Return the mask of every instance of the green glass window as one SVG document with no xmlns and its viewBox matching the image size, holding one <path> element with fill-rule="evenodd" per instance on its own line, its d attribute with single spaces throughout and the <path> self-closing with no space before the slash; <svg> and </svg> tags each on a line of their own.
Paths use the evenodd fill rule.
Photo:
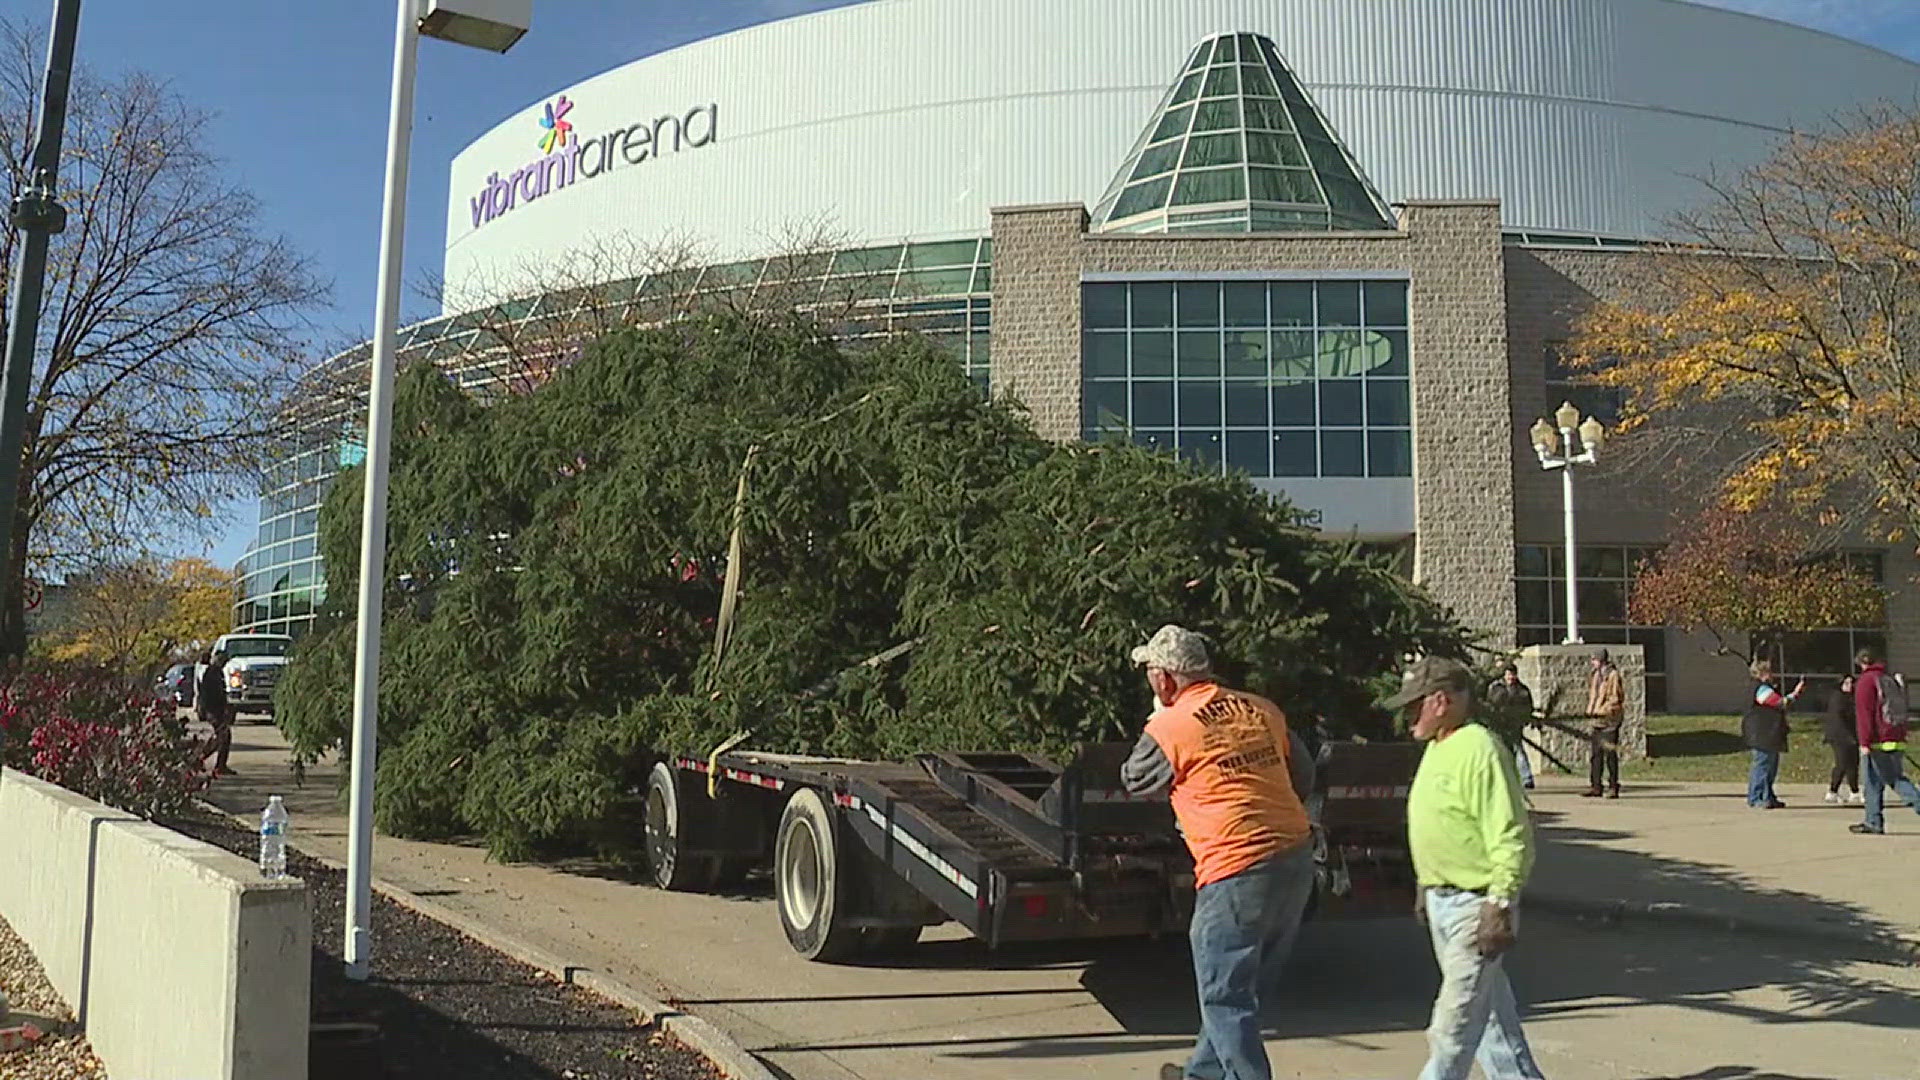
<svg viewBox="0 0 1920 1080">
<path fill-rule="evenodd" d="M 1155 144 L 1187 133 L 1189 123 L 1195 111 L 1193 106 L 1189 105 L 1168 109 L 1156 127 L 1150 141 Z"/>
<path fill-rule="evenodd" d="M 1281 169 L 1256 167 L 1251 169 L 1251 198 L 1264 201 L 1295 203 L 1319 203 L 1320 197 L 1312 171 L 1303 169 Z"/>
<path fill-rule="evenodd" d="M 1238 166 L 1197 172 L 1180 172 L 1170 205 L 1195 205 L 1229 201 L 1245 198 L 1245 171 Z"/>
<path fill-rule="evenodd" d="M 1172 176 L 1164 176 L 1133 185 L 1125 189 L 1114 207 L 1113 214 L 1115 218 L 1122 218 L 1164 207 L 1172 184 Z"/>
<path fill-rule="evenodd" d="M 1214 282 L 1183 283 L 1175 285 L 1179 326 L 1185 327 L 1214 327 L 1220 325 L 1221 284 Z"/>
<path fill-rule="evenodd" d="M 1181 142 L 1173 141 L 1149 148 L 1142 154 L 1133 174 L 1134 179 L 1144 179 L 1172 170 L 1179 161 L 1181 148 Z"/>
<path fill-rule="evenodd" d="M 1265 283 L 1236 281 L 1224 283 L 1222 287 L 1223 324 L 1230 327 L 1264 327 L 1268 326 L 1267 291 Z"/>
<path fill-rule="evenodd" d="M 1242 85 L 1248 95 L 1272 98 L 1278 98 L 1278 90 L 1274 81 L 1262 65 L 1246 65 L 1241 68 Z"/>
<path fill-rule="evenodd" d="M 1219 40 L 1213 59 L 1214 63 L 1232 63 L 1240 58 L 1237 39 L 1233 37 L 1224 37 Z"/>
<path fill-rule="evenodd" d="M 1113 378 L 1125 378 L 1128 374 L 1128 336 L 1122 332 L 1100 331 L 1086 333 L 1083 348 L 1086 377 L 1090 379 Z"/>
<path fill-rule="evenodd" d="M 1250 163 L 1282 165 L 1304 169 L 1308 165 L 1305 156 L 1296 139 L 1279 134 L 1249 131 L 1246 135 L 1247 156 Z"/>
<path fill-rule="evenodd" d="M 1169 328 L 1174 325 L 1174 289 L 1170 283 L 1136 283 L 1130 287 L 1132 324 L 1135 329 L 1160 327 Z"/>
<path fill-rule="evenodd" d="M 1241 135 L 1238 131 L 1214 135 L 1194 136 L 1188 140 L 1186 153 L 1182 163 L 1182 168 L 1194 168 L 1241 163 L 1243 155 Z"/>
<path fill-rule="evenodd" d="M 1223 343 L 1224 363 L 1223 368 L 1226 376 L 1263 377 L 1268 374 L 1268 332 L 1264 329 L 1248 331 L 1229 330 L 1224 336 Z"/>
<path fill-rule="evenodd" d="M 1084 324 L 1090 328 L 1117 328 L 1124 329 L 1127 325 L 1127 287 L 1122 284 L 1086 284 L 1082 290 L 1082 316 Z"/>
<path fill-rule="evenodd" d="M 1395 431 L 1371 431 L 1367 432 L 1368 475 L 1375 477 L 1407 477 L 1412 475 L 1412 460 L 1410 432 L 1405 430 Z"/>
<path fill-rule="evenodd" d="M 1407 288 L 1404 282 L 1377 281 L 1363 283 L 1363 303 L 1367 325 L 1377 327 L 1407 326 Z"/>
<path fill-rule="evenodd" d="M 1217 378 L 1221 373 L 1221 340 L 1218 332 L 1206 331 L 1182 331 L 1177 338 L 1177 372 L 1180 377 L 1200 377 Z"/>
<path fill-rule="evenodd" d="M 978 240 L 967 240 L 927 243 L 911 245 L 907 248 L 905 266 L 909 269 L 918 269 L 939 267 L 970 266 L 974 264 Z"/>
<path fill-rule="evenodd" d="M 1192 100 L 1197 96 L 1205 78 L 1205 72 L 1195 71 L 1185 76 L 1178 85 L 1171 100 L 1171 104 L 1181 104 Z"/>
<path fill-rule="evenodd" d="M 1204 85 L 1203 94 L 1207 97 L 1214 97 L 1238 94 L 1240 89 L 1239 70 L 1236 66 L 1214 67 L 1208 71 Z"/>
<path fill-rule="evenodd" d="M 1198 107 L 1193 132 L 1205 132 L 1229 129 L 1240 126 L 1240 106 L 1238 98 L 1202 102 Z"/>
<path fill-rule="evenodd" d="M 1132 374 L 1136 377 L 1151 376 L 1162 377 L 1171 376 L 1174 371 L 1174 335 L 1170 332 L 1135 332 L 1132 336 Z"/>
<path fill-rule="evenodd" d="M 1371 427 L 1389 427 L 1411 425 L 1409 382 L 1403 379 L 1373 379 L 1366 382 L 1366 424 Z"/>
</svg>

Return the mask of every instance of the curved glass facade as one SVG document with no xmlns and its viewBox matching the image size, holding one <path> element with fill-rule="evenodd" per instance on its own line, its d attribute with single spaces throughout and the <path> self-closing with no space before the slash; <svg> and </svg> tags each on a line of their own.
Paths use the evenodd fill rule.
<svg viewBox="0 0 1920 1080">
<path fill-rule="evenodd" d="M 582 341 L 619 327 L 648 324 L 706 304 L 812 311 L 842 340 L 872 340 L 907 331 L 922 333 L 948 348 L 983 392 L 989 384 L 990 240 L 965 239 L 792 254 L 718 265 L 664 270 L 598 285 L 526 297 L 406 327 L 398 337 L 400 364 L 429 360 L 446 370 L 462 387 L 482 396 L 520 392 L 538 384 Z M 363 344 L 322 362 L 310 373 L 285 415 L 289 427 L 284 452 L 264 473 L 258 538 L 236 567 L 235 631 L 301 634 L 325 598 L 326 583 L 316 544 L 318 510 L 336 473 L 363 460 L 364 388 L 371 345 Z"/>
</svg>

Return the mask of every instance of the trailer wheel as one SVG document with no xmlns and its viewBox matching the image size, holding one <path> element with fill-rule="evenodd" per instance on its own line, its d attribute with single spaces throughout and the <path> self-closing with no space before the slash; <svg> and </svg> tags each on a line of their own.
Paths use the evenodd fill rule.
<svg viewBox="0 0 1920 1080">
<path fill-rule="evenodd" d="M 790 798 L 782 814 L 776 838 L 774 870 L 776 896 L 782 925 L 791 946 L 807 959 L 831 962 L 854 955 L 862 942 L 859 928 L 848 925 L 844 901 L 851 891 L 846 872 L 851 860 L 843 859 L 838 819 L 830 805 L 812 788 L 801 788 Z"/>
<path fill-rule="evenodd" d="M 656 762 L 649 774 L 644 812 L 646 851 L 651 876 L 658 887 L 673 891 L 708 891 L 712 887 L 716 871 L 715 861 L 710 857 L 688 854 L 695 836 L 699 835 L 698 819 L 704 799 L 685 798 L 683 774 L 670 763 Z"/>
</svg>

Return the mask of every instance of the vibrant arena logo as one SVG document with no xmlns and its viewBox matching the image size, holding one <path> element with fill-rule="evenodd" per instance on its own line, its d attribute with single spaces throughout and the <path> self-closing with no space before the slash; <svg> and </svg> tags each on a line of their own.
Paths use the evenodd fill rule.
<svg viewBox="0 0 1920 1080">
<path fill-rule="evenodd" d="M 622 165 L 638 165 L 671 152 L 707 146 L 717 138 L 717 104 L 699 105 L 681 114 L 668 114 L 591 138 L 581 138 L 567 118 L 574 105 L 564 94 L 545 106 L 538 120 L 542 133 L 537 142 L 543 156 L 503 177 L 497 172 L 490 174 L 483 188 L 469 200 L 474 229 L 554 191 L 607 173 Z"/>
</svg>

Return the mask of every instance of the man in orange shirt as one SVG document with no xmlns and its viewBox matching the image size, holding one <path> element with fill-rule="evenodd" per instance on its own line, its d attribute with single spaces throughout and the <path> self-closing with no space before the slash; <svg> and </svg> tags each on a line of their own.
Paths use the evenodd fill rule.
<svg viewBox="0 0 1920 1080">
<path fill-rule="evenodd" d="M 1160 1080 L 1270 1080 L 1259 1014 L 1263 996 L 1274 986 L 1314 883 L 1311 832 L 1301 795 L 1312 791 L 1313 763 L 1280 709 L 1262 697 L 1221 687 L 1214 679 L 1204 637 L 1176 625 L 1165 625 L 1130 657 L 1145 670 L 1159 706 L 1121 772 L 1124 785 L 1135 795 L 1170 789 L 1173 809 L 1194 859 L 1197 889 L 1190 936 L 1201 1016 L 1198 1042 L 1185 1066 L 1163 1065 Z"/>
</svg>

